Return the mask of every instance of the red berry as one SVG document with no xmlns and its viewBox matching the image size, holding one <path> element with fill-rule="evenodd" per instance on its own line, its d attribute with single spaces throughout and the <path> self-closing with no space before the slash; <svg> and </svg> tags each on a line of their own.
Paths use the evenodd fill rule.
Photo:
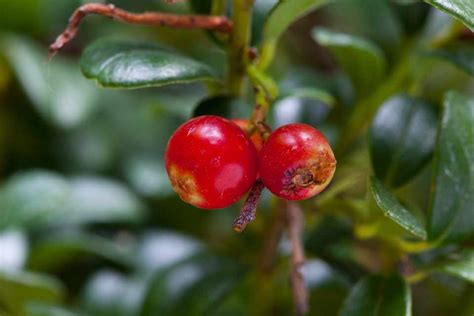
<svg viewBox="0 0 474 316">
<path fill-rule="evenodd" d="M 260 133 L 256 130 L 249 137 L 251 141 L 254 145 L 258 153 L 262 149 L 264 141 Z M 236 124 L 245 132 L 246 132 L 249 124 L 249 121 L 245 119 L 241 119 L 237 118 L 239 119 L 232 119 L 232 122 Z"/>
<path fill-rule="evenodd" d="M 260 177 L 267 188 L 274 194 L 281 198 L 289 200 L 301 200 L 309 198 L 321 192 L 330 182 L 334 174 L 336 166 L 336 160 L 329 144 L 321 132 L 310 126 L 305 124 L 288 124 L 277 129 L 271 134 L 265 143 L 260 155 L 259 170 Z"/>
<path fill-rule="evenodd" d="M 226 119 L 215 116 L 201 116 L 190 120 L 176 130 L 169 140 L 165 155 L 165 164 L 171 184 L 182 200 L 199 208 L 214 209 L 227 207 L 239 200 L 250 188 L 256 179 L 258 160 L 256 150 L 245 134 L 238 126 Z"/>
</svg>

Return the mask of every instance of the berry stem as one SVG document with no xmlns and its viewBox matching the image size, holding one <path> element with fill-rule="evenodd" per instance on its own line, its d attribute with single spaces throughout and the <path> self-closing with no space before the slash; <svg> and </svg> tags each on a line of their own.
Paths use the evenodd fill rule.
<svg viewBox="0 0 474 316">
<path fill-rule="evenodd" d="M 305 261 L 305 253 L 302 241 L 302 237 L 304 225 L 304 218 L 303 213 L 298 203 L 286 201 L 286 221 L 289 239 L 290 239 L 292 251 L 290 274 L 290 282 L 298 315 L 303 315 L 307 313 L 309 308 L 308 299 L 309 298 L 308 291 L 306 284 L 300 270 Z"/>
<path fill-rule="evenodd" d="M 242 232 L 248 224 L 252 221 L 256 219 L 256 212 L 259 201 L 264 187 L 263 183 L 259 180 L 257 180 L 251 189 L 243 207 L 242 208 L 238 217 L 234 221 L 233 225 L 233 229 L 237 232 Z"/>
<path fill-rule="evenodd" d="M 54 43 L 50 45 L 49 52 L 49 58 L 53 57 L 61 48 L 73 39 L 77 32 L 80 23 L 83 18 L 90 14 L 96 14 L 108 17 L 118 21 L 133 24 L 137 24 L 157 26 L 166 26 L 176 28 L 194 28 L 214 30 L 229 33 L 232 31 L 232 23 L 227 17 L 223 16 L 191 15 L 180 15 L 157 12 L 153 12 L 133 13 L 117 8 L 112 4 L 88 3 L 77 8 L 70 18 L 68 26 L 57 38 Z"/>
</svg>

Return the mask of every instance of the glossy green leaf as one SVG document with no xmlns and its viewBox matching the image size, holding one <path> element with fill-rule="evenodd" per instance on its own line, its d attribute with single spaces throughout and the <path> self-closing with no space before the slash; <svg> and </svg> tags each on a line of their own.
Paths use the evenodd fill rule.
<svg viewBox="0 0 474 316">
<path fill-rule="evenodd" d="M 384 102 L 371 123 L 369 135 L 371 159 L 375 173 L 379 179 L 391 187 L 399 187 L 414 177 L 417 173 L 430 159 L 435 143 L 437 124 L 437 118 L 432 105 L 420 99 L 401 94 L 393 97 Z"/>
<path fill-rule="evenodd" d="M 474 201 L 474 98 L 470 98 L 453 91 L 447 94 L 444 101 L 444 110 L 437 142 L 437 146 L 435 154 L 430 216 L 429 221 L 429 239 L 434 240 L 443 239 L 450 241 L 462 239 L 474 233 L 473 207 Z"/>
<path fill-rule="evenodd" d="M 459 68 L 474 77 L 474 46 L 470 46 L 460 47 L 448 49 L 442 49 L 433 51 L 426 54 L 431 57 L 440 58 L 450 62 Z"/>
<path fill-rule="evenodd" d="M 0 306 L 5 306 L 6 310 L 14 315 L 22 315 L 27 303 L 34 300 L 52 303 L 57 303 L 61 301 L 64 295 L 64 288 L 57 280 L 48 276 L 26 272 L 10 272 L 0 271 Z"/>
<path fill-rule="evenodd" d="M 425 228 L 415 216 L 401 204 L 395 196 L 385 187 L 381 181 L 374 177 L 371 177 L 370 186 L 373 196 L 377 204 L 384 213 L 384 215 L 390 218 L 411 233 L 425 240 L 427 235 Z"/>
<path fill-rule="evenodd" d="M 276 43 L 285 30 L 294 22 L 299 18 L 313 10 L 314 10 L 321 6 L 331 2 L 331 0 L 280 0 L 276 6 L 272 9 L 267 18 L 263 30 L 263 41 L 270 43 Z"/>
<path fill-rule="evenodd" d="M 81 76 L 76 63 L 66 60 L 59 56 L 48 63 L 45 62 L 46 54 L 43 48 L 30 40 L 21 37 L 10 35 L 0 36 L 0 54 L 4 54 L 13 69 L 21 85 L 37 111 L 44 119 L 60 127 L 67 128 L 75 127 L 86 119 L 92 111 L 97 100 L 97 90 Z"/>
<path fill-rule="evenodd" d="M 35 244 L 30 253 L 28 260 L 28 267 L 34 270 L 51 271 L 79 260 L 90 259 L 90 257 L 94 257 L 102 259 L 108 262 L 122 267 L 129 268 L 134 267 L 134 259 L 130 250 L 113 241 L 93 234 L 82 232 L 75 232 L 73 233 L 61 233 L 53 234 Z"/>
<path fill-rule="evenodd" d="M 154 86 L 159 86 L 197 81 L 203 81 L 215 80 L 212 70 L 206 65 L 155 44 L 145 43 L 129 43 L 110 40 L 98 40 L 87 47 L 81 57 L 80 63 L 83 72 L 86 77 L 97 80 L 99 84 L 105 87 L 128 88 L 140 88 Z"/>
<path fill-rule="evenodd" d="M 120 184 L 113 181 L 100 178 L 91 178 L 85 177 L 69 180 L 55 173 L 37 170 L 19 173 L 8 180 L 0 189 L 0 228 L 16 226 L 37 228 L 44 225 L 73 223 L 80 224 L 95 222 L 113 222 L 136 221 L 141 219 L 143 206 L 133 194 Z"/>
<path fill-rule="evenodd" d="M 386 277 L 378 275 L 371 275 L 358 282 L 353 288 L 344 303 L 339 316 L 365 316 L 369 315 L 374 316 L 411 316 L 411 292 L 408 285 L 401 276 L 395 275 Z"/>
<path fill-rule="evenodd" d="M 474 31 L 474 2 L 470 0 L 424 0 L 424 1 L 445 12 L 462 22 L 472 30 Z"/>
<path fill-rule="evenodd" d="M 357 37 L 353 35 L 335 32 L 330 30 L 318 27 L 313 30 L 312 36 L 319 44 L 328 48 L 342 68 L 350 77 L 358 93 L 359 98 L 364 96 L 374 91 L 374 87 L 378 85 L 384 77 L 386 68 L 386 62 L 383 52 L 376 45 L 365 39 Z"/>
</svg>

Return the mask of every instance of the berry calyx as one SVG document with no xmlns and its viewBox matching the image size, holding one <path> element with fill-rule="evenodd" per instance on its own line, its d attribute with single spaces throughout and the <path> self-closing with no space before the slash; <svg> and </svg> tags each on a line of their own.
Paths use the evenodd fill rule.
<svg viewBox="0 0 474 316">
<path fill-rule="evenodd" d="M 272 193 L 281 198 L 289 200 L 300 200 L 307 199 L 319 193 L 328 186 L 334 174 L 336 166 L 336 160 L 332 150 L 328 142 L 322 133 L 316 129 L 306 124 L 288 124 L 277 129 L 271 134 L 265 143 L 260 154 L 259 169 L 259 173 L 262 180 L 265 185 Z"/>
<path fill-rule="evenodd" d="M 207 209 L 215 209 L 224 208 L 231 205 L 241 198 L 250 188 L 256 180 L 257 170 L 257 154 L 255 148 L 245 134 L 237 125 L 226 119 L 220 117 L 207 115 L 194 118 L 180 126 L 173 134 L 169 140 L 165 155 L 165 166 L 173 188 L 178 194 L 182 200 L 197 207 Z"/>
</svg>

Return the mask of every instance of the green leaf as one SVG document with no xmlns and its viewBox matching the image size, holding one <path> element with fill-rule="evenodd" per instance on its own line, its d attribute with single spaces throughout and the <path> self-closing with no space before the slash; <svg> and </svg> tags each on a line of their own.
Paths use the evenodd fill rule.
<svg viewBox="0 0 474 316">
<path fill-rule="evenodd" d="M 53 305 L 34 302 L 35 303 L 31 303 L 27 304 L 26 309 L 26 314 L 29 316 L 77 316 L 81 315 L 81 314 L 68 310 L 58 306 Z"/>
<path fill-rule="evenodd" d="M 344 303 L 339 316 L 365 316 L 369 315 L 374 316 L 411 316 L 411 292 L 409 286 L 401 276 L 395 275 L 386 277 L 378 275 L 371 275 L 358 282 L 353 288 Z"/>
<path fill-rule="evenodd" d="M 346 71 L 358 93 L 359 98 L 364 96 L 374 91 L 374 87 L 380 84 L 385 74 L 386 66 L 386 61 L 383 52 L 376 45 L 365 39 L 351 35 L 332 31 L 324 28 L 316 27 L 312 33 L 313 37 L 319 44 L 328 48 L 345 72 Z"/>
<path fill-rule="evenodd" d="M 6 310 L 14 315 L 22 315 L 26 304 L 30 301 L 39 301 L 52 303 L 56 303 L 60 302 L 64 295 L 64 288 L 57 280 L 48 276 L 26 272 L 12 272 L 0 271 L 0 306 L 5 306 Z"/>
<path fill-rule="evenodd" d="M 432 5 L 438 9 L 443 11 L 462 22 L 474 32 L 474 2 L 470 0 L 423 0 Z"/>
<path fill-rule="evenodd" d="M 286 29 L 299 18 L 313 10 L 332 1 L 330 0 L 280 0 L 276 6 L 272 10 L 267 17 L 263 30 L 263 42 L 275 44 Z"/>
<path fill-rule="evenodd" d="M 446 95 L 444 102 L 444 111 L 438 136 L 437 145 L 435 155 L 430 214 L 428 235 L 430 240 L 444 239 L 449 242 L 465 238 L 474 232 L 473 210 L 474 198 L 474 98 L 468 98 L 456 92 L 452 91 Z"/>
<path fill-rule="evenodd" d="M 4 55 L 13 69 L 22 87 L 37 111 L 45 120 L 63 128 L 75 127 L 86 119 L 92 111 L 97 100 L 97 91 L 92 84 L 85 81 L 78 70 L 77 64 L 64 59 L 59 56 L 49 63 L 45 63 L 45 49 L 30 40 L 21 37 L 10 35 L 0 36 L 0 53 Z"/>
<path fill-rule="evenodd" d="M 197 81 L 204 81 L 215 80 L 212 70 L 206 65 L 155 44 L 145 43 L 128 43 L 111 40 L 98 40 L 86 48 L 81 57 L 80 63 L 83 72 L 86 77 L 97 80 L 99 84 L 105 87 L 130 88 L 140 88 L 154 86 L 159 86 Z"/>
<path fill-rule="evenodd" d="M 437 118 L 432 105 L 420 99 L 401 94 L 393 97 L 384 102 L 374 118 L 371 125 L 369 135 L 371 158 L 375 173 L 379 179 L 391 187 L 398 187 L 412 179 L 430 159 L 435 143 L 437 124 Z"/>
<path fill-rule="evenodd" d="M 129 268 L 134 267 L 134 259 L 130 250 L 108 239 L 85 232 L 75 232 L 71 233 L 61 233 L 53 234 L 44 239 L 39 241 L 33 248 L 30 253 L 28 261 L 28 267 L 33 270 L 50 271 L 67 265 L 78 260 L 89 259 L 91 256 L 104 259 L 108 262 L 122 267 Z"/>
<path fill-rule="evenodd" d="M 436 265 L 435 269 L 452 275 L 466 280 L 474 284 L 474 249 L 464 249 L 461 253 L 451 254 L 443 262 Z"/>
<path fill-rule="evenodd" d="M 448 49 L 442 49 L 433 51 L 427 53 L 427 56 L 431 56 L 436 58 L 440 58 L 450 62 L 459 68 L 474 77 L 474 46 L 466 46 L 464 47 L 460 47 Z"/>
<path fill-rule="evenodd" d="M 18 173 L 8 180 L 0 189 L 0 228 L 15 226 L 37 228 L 45 225 L 60 224 L 83 224 L 93 222 L 113 222 L 136 221 L 141 219 L 143 207 L 138 199 L 127 189 L 120 184 L 113 181 L 100 178 L 83 177 L 69 180 L 55 173 L 38 170 Z"/>
<path fill-rule="evenodd" d="M 425 228 L 413 214 L 405 208 L 391 192 L 385 187 L 381 181 L 374 177 L 371 177 L 370 186 L 373 196 L 377 204 L 384 213 L 384 215 L 390 218 L 411 233 L 425 240 L 427 235 Z"/>
</svg>

